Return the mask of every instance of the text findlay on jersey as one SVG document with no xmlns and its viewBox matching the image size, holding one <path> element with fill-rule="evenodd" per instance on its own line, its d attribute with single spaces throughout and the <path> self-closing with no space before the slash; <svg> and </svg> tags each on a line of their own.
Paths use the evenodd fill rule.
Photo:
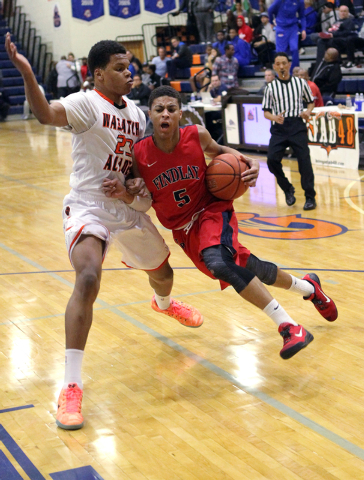
<svg viewBox="0 0 364 480">
<path fill-rule="evenodd" d="M 158 190 L 164 188 L 170 184 L 172 184 L 182 180 L 193 179 L 199 180 L 198 171 L 199 173 L 199 166 L 192 166 L 188 165 L 186 166 L 179 166 L 171 168 L 160 174 L 152 180 L 153 183 Z M 183 171 L 185 168 L 186 172 Z"/>
</svg>

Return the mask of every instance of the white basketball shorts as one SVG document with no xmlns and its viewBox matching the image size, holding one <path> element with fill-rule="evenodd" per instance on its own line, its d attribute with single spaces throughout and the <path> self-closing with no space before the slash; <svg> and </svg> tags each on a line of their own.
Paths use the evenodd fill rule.
<svg viewBox="0 0 364 480">
<path fill-rule="evenodd" d="M 103 256 L 103 261 L 106 255 L 111 241 L 114 242 L 123 255 L 121 260 L 127 267 L 145 270 L 156 270 L 170 257 L 169 248 L 147 214 L 133 210 L 120 200 L 112 199 L 96 199 L 90 195 L 72 192 L 65 197 L 63 205 L 63 226 L 68 254 L 72 265 L 72 252 L 81 235 L 92 235 L 104 241 L 105 245 Z"/>
</svg>

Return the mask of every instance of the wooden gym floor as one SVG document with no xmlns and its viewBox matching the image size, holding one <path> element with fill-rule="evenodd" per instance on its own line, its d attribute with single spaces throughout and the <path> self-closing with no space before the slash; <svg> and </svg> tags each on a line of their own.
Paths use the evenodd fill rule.
<svg viewBox="0 0 364 480">
<path fill-rule="evenodd" d="M 64 373 L 64 312 L 75 278 L 66 253 L 61 220 L 62 199 L 69 189 L 71 134 L 30 121 L 0 124 L 1 179 L 0 223 L 0 370 L 2 382 L 0 393 L 0 480 L 88 480 L 92 479 L 173 480 L 299 480 L 364 480 L 364 408 L 363 403 L 364 335 L 363 293 L 364 268 L 363 237 L 364 224 L 363 171 L 315 167 L 318 209 L 305 213 L 296 161 L 284 160 L 285 170 L 296 186 L 297 204 L 288 208 L 262 156 L 259 185 L 236 202 L 242 242 L 258 256 L 270 260 L 299 277 L 310 271 L 318 273 L 325 291 L 336 300 L 340 316 L 332 325 L 321 318 L 312 305 L 296 295 L 270 287 L 273 294 L 294 319 L 314 334 L 315 341 L 289 361 L 283 361 L 278 354 L 283 344 L 275 325 L 258 310 L 242 300 L 231 288 L 221 293 L 217 283 L 200 274 L 174 243 L 170 232 L 159 226 L 171 250 L 171 263 L 175 270 L 174 295 L 201 309 L 206 321 L 199 330 L 189 329 L 150 309 L 151 291 L 145 273 L 123 269 L 117 250 L 112 248 L 105 262 L 101 289 L 94 311 L 94 320 L 86 350 L 83 370 L 85 427 L 71 433 L 55 427 L 56 403 Z"/>
</svg>

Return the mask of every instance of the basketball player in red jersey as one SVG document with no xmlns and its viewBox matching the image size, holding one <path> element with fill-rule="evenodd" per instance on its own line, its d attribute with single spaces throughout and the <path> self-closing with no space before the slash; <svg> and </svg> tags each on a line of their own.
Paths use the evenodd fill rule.
<svg viewBox="0 0 364 480">
<path fill-rule="evenodd" d="M 6 37 L 6 49 L 10 59 L 23 76 L 26 94 L 32 111 L 38 120 L 43 124 L 69 128 L 72 134 L 72 146 L 73 170 L 70 183 L 71 191 L 64 199 L 63 220 L 66 243 L 70 260 L 76 272 L 76 280 L 74 290 L 68 303 L 65 315 L 66 339 L 66 364 L 64 382 L 58 401 L 56 424 L 63 429 L 77 429 L 83 426 L 81 407 L 83 392 L 81 369 L 85 346 L 92 321 L 94 303 L 99 292 L 103 260 L 112 238 L 121 252 L 123 262 L 130 267 L 145 270 L 155 294 L 153 301 L 159 311 L 174 318 L 184 325 L 197 328 L 203 321 L 201 314 L 194 308 L 170 298 L 173 281 L 173 272 L 168 262 L 169 250 L 160 234 L 144 211 L 150 207 L 150 200 L 128 194 L 124 186 L 118 200 L 106 198 L 100 186 L 104 178 L 117 178 L 123 185 L 132 165 L 131 146 L 145 134 L 145 115 L 135 104 L 124 97 L 132 89 L 132 80 L 125 48 L 115 41 L 100 41 L 90 49 L 88 64 L 95 81 L 95 90 L 76 93 L 50 105 L 40 90 L 28 60 L 19 54 L 8 33 Z"/>
<path fill-rule="evenodd" d="M 283 359 L 289 359 L 313 340 L 313 335 L 296 323 L 270 294 L 263 283 L 285 289 L 303 295 L 304 300 L 311 300 L 321 315 L 330 322 L 337 319 L 337 310 L 333 301 L 323 293 L 319 279 L 314 273 L 307 274 L 303 279 L 296 278 L 278 268 L 275 264 L 260 260 L 238 242 L 238 224 L 231 201 L 219 200 L 208 192 L 205 182 L 206 164 L 204 154 L 212 158 L 224 153 L 231 153 L 237 156 L 241 156 L 240 152 L 217 144 L 206 129 L 198 125 L 179 128 L 179 121 L 182 115 L 180 94 L 172 88 L 166 86 L 155 89 L 151 94 L 149 101 L 149 113 L 154 129 L 154 134 L 139 141 L 134 147 L 134 176 L 143 178 L 153 200 L 152 204 L 162 225 L 173 231 L 173 236 L 198 269 L 210 277 L 219 279 L 222 289 L 231 284 L 240 296 L 262 310 L 278 325 L 278 330 L 283 338 L 284 344 L 280 354 Z M 249 169 L 242 173 L 243 180 L 250 186 L 254 186 L 257 179 L 259 167 L 257 160 L 249 159 Z M 117 197 L 120 186 L 117 180 L 104 180 L 103 188 L 107 196 Z M 143 192 L 143 184 L 140 178 L 135 178 L 135 192 Z"/>
</svg>

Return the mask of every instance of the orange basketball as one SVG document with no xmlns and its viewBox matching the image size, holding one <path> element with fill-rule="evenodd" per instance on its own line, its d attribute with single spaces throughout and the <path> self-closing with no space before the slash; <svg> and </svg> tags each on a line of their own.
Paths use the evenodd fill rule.
<svg viewBox="0 0 364 480">
<path fill-rule="evenodd" d="M 206 173 L 206 181 L 208 190 L 216 197 L 225 200 L 230 200 L 235 199 L 243 195 L 249 187 L 241 180 L 241 174 L 249 168 L 247 164 L 240 160 L 234 154 L 226 153 L 214 158 L 208 166 Z"/>
</svg>

